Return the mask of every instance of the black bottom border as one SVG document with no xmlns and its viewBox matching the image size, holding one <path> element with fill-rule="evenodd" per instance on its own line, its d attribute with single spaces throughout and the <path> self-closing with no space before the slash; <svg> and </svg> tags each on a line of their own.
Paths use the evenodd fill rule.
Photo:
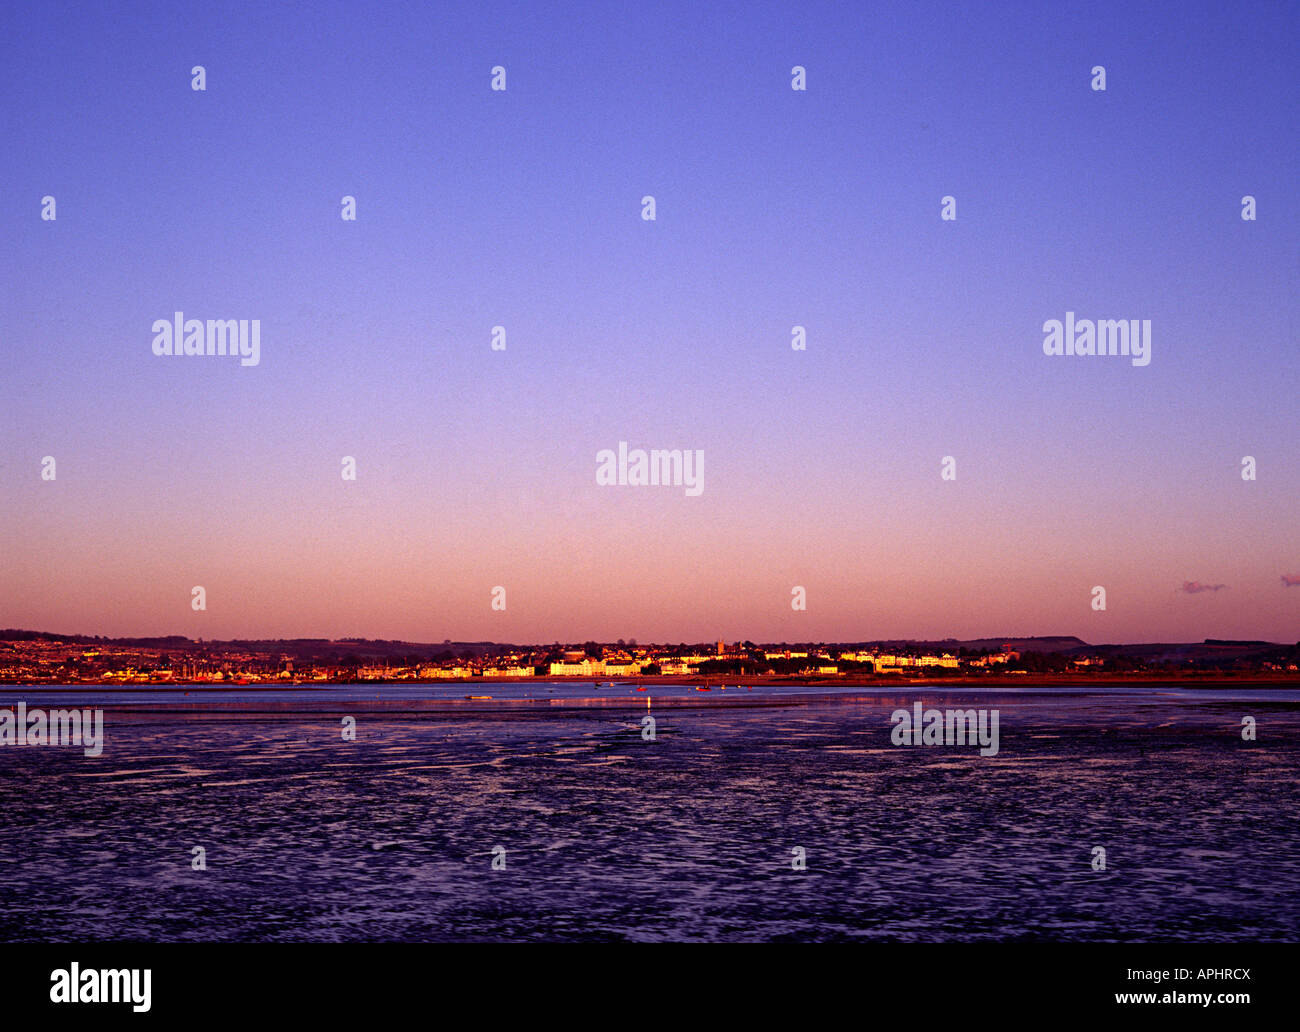
<svg viewBox="0 0 1300 1032">
<path fill-rule="evenodd" d="M 0 944 L 6 1018 L 24 1015 L 55 1025 L 264 1017 L 337 1022 L 411 1015 L 479 1017 L 487 1023 L 526 1020 L 621 1020 L 641 1012 L 647 1019 L 700 1018 L 739 1020 L 751 1013 L 765 1020 L 825 1020 L 832 1012 L 869 1017 L 885 1004 L 922 1019 L 952 1016 L 1020 1019 L 1103 1016 L 1198 1018 L 1217 1024 L 1294 1018 L 1300 944 L 1068 944 L 1015 942 L 966 944 L 756 945 L 631 944 L 196 943 Z M 149 1010 L 138 1013 L 130 1002 L 55 1002 L 50 995 L 70 983 L 73 963 L 81 980 L 88 971 L 149 970 Z"/>
</svg>

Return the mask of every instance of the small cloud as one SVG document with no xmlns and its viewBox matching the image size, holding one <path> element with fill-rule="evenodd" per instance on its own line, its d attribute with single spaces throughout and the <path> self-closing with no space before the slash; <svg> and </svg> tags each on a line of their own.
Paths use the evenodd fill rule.
<svg viewBox="0 0 1300 1032">
<path fill-rule="evenodd" d="M 1287 575 L 1285 574 L 1281 576 L 1282 584 L 1286 587 L 1300 586 L 1300 574 L 1293 574 Z"/>
<path fill-rule="evenodd" d="M 1194 594 L 1212 591 L 1216 592 L 1227 587 L 1225 584 L 1206 584 L 1196 581 L 1185 581 L 1182 585 L 1180 590 L 1185 593 L 1190 594 Z"/>
</svg>

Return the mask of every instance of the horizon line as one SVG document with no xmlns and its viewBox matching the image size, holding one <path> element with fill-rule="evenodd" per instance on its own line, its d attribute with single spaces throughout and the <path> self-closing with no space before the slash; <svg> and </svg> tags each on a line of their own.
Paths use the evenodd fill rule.
<svg viewBox="0 0 1300 1032">
<path fill-rule="evenodd" d="M 591 643 L 602 645 L 633 644 L 637 646 L 662 645 L 742 644 L 747 641 L 756 646 L 814 644 L 820 645 L 873 644 L 893 642 L 952 643 L 995 641 L 1061 640 L 1070 639 L 1088 647 L 1138 646 L 1143 645 L 1184 645 L 1213 643 L 1236 644 L 1288 645 L 1292 643 L 1261 638 L 1206 637 L 1197 641 L 1160 641 L 1156 640 L 1091 642 L 1073 634 L 986 635 L 971 637 L 888 637 L 827 640 L 823 639 L 771 640 L 708 638 L 690 641 L 684 639 L 662 640 L 577 638 L 547 642 L 525 642 L 490 639 L 449 639 L 421 641 L 411 639 L 353 636 L 333 637 L 329 636 L 194 638 L 184 634 L 155 634 L 109 635 L 77 632 L 67 633 L 21 628 L 2 628 L 0 632 L 0 640 L 13 640 L 9 634 L 36 635 L 65 639 L 94 638 L 110 641 L 136 641 L 178 639 L 193 643 L 282 642 L 303 642 L 356 643 L 373 642 L 435 647 L 450 645 L 506 646 L 535 648 Z"/>
</svg>

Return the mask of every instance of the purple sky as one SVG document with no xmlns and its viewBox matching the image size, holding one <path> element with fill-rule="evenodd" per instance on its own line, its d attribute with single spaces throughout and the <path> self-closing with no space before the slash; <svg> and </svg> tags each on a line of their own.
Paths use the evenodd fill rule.
<svg viewBox="0 0 1300 1032">
<path fill-rule="evenodd" d="M 689 4 L 429 5 L 51 5 L 0 13 L 0 626 L 88 633 L 487 639 L 810 640 L 1064 633 L 1095 641 L 1300 637 L 1298 513 L 1300 228 L 1300 4 L 1083 5 L 1050 16 L 1042 5 Z M 153 355 L 151 325 L 180 311 L 195 319 L 260 319 L 261 362 Z M 704 451 L 704 490 L 597 486 L 596 452 L 628 446 Z M 1044 322 L 1082 318 L 1151 320 L 1152 361 L 1044 355 Z M 791 611 L 792 586 L 807 588 L 807 612 Z M 506 66 L 507 91 L 490 90 L 492 66 Z M 807 67 L 807 91 L 791 90 L 792 66 Z M 807 351 L 791 350 L 792 326 L 807 327 Z M 492 326 L 507 327 L 506 351 L 489 348 Z M 344 195 L 357 198 L 357 221 L 339 218 Z M 342 456 L 357 458 L 357 481 L 340 478 Z M 207 611 L 191 610 L 192 586 L 205 586 Z M 945 195 L 957 198 L 957 221 L 939 218 Z M 489 608 L 495 585 L 507 588 L 506 612 Z M 1107 90 L 1091 89 L 1092 66 L 1106 66 Z M 191 90 L 192 66 L 206 67 L 206 91 Z M 642 196 L 656 197 L 657 220 L 641 219 Z M 1242 196 L 1256 197 L 1257 220 L 1242 220 Z M 1093 585 L 1107 588 L 1106 611 L 1091 608 Z M 1257 480 L 1241 479 L 1243 456 L 1257 459 Z M 41 220 L 44 196 L 56 197 L 57 220 Z M 956 458 L 956 480 L 940 479 L 943 456 Z"/>
</svg>

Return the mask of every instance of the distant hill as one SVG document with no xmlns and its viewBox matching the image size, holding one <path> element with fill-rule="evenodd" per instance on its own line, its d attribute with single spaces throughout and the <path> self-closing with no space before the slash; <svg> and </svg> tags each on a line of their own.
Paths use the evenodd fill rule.
<svg viewBox="0 0 1300 1032">
<path fill-rule="evenodd" d="M 0 633 L 0 641 L 59 641 L 91 646 L 155 649 L 175 654 L 198 653 L 208 650 L 230 650 L 274 656 L 286 655 L 298 660 L 308 660 L 354 656 L 365 661 L 402 658 L 417 656 L 426 659 L 449 652 L 461 656 L 468 653 L 477 656 L 487 652 L 510 649 L 514 646 L 488 642 L 460 642 L 424 643 L 356 638 L 330 639 L 316 638 L 248 640 L 195 640 L 179 635 L 155 637 L 123 638 L 4 629 Z"/>
<path fill-rule="evenodd" d="M 1218 665 L 1240 660 L 1250 661 L 1273 657 L 1281 651 L 1285 652 L 1288 646 L 1262 641 L 1236 641 L 1208 639 L 1200 643 L 1167 643 L 1111 644 L 1089 646 L 1086 651 L 1090 654 L 1105 657 L 1113 655 L 1121 655 L 1148 662 L 1192 662 Z"/>
<path fill-rule="evenodd" d="M 978 639 L 915 640 L 911 639 L 895 639 L 866 642 L 862 645 L 879 645 L 892 648 L 926 649 L 953 652 L 960 648 L 996 651 L 1006 648 L 1017 651 L 1059 652 L 1064 653 L 1090 648 L 1087 642 L 1074 636 L 1041 636 L 1021 637 L 1009 636 Z"/>
<path fill-rule="evenodd" d="M 0 630 L 0 641 L 61 641 L 87 646 L 151 649 L 178 656 L 230 650 L 277 658 L 283 654 L 299 662 L 352 660 L 371 662 L 477 657 L 519 649 L 547 649 L 546 645 L 519 645 L 481 641 L 428 643 L 358 638 L 327 639 L 323 638 L 199 641 L 178 635 L 152 637 L 122 638 L 9 629 Z M 895 639 L 829 643 L 768 643 L 756 647 L 805 648 L 813 644 L 862 649 L 877 647 L 887 650 L 957 654 L 960 649 L 997 652 L 1004 649 L 1070 656 L 1122 656 L 1145 663 L 1172 662 L 1227 668 L 1238 662 L 1248 664 L 1263 661 L 1295 662 L 1300 644 L 1293 646 L 1267 642 L 1211 639 L 1189 643 L 1089 644 L 1076 636 L 1017 636 L 935 640 Z M 714 643 L 687 644 L 687 650 L 711 651 Z"/>
</svg>

